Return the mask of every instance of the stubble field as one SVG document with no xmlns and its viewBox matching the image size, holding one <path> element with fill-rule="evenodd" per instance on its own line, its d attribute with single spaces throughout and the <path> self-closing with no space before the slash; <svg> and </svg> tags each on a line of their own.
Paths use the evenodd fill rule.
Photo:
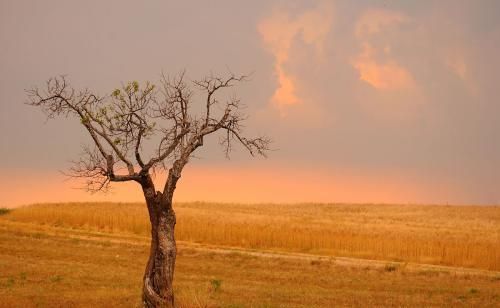
<svg viewBox="0 0 500 308">
<path fill-rule="evenodd" d="M 277 204 L 247 205 L 243 204 L 179 203 L 175 205 L 177 215 L 177 237 L 179 249 L 175 280 L 178 305 L 185 307 L 322 307 L 341 306 L 460 306 L 495 307 L 500 305 L 500 207 L 405 205 Z M 142 273 L 148 254 L 148 219 L 144 204 L 75 203 L 71 204 L 43 204 L 16 209 L 0 216 L 0 307 L 133 307 L 139 305 Z"/>
</svg>

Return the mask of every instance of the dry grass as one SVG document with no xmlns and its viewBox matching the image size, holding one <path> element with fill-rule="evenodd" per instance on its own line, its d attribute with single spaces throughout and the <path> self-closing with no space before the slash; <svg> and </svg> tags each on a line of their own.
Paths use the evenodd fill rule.
<svg viewBox="0 0 500 308">
<path fill-rule="evenodd" d="M 282 258 L 261 258 L 238 253 L 223 254 L 192 249 L 181 245 L 179 249 L 174 286 L 176 291 L 178 307 L 188 308 L 239 307 L 448 307 L 496 307 L 500 305 L 499 276 L 461 275 L 438 270 L 410 271 L 402 267 L 385 268 L 338 266 L 327 260 L 315 261 L 297 260 Z M 0 218 L 0 307 L 12 308 L 51 307 L 140 307 L 141 280 L 149 249 L 147 239 L 135 236 L 120 234 L 99 233 L 26 223 L 11 222 Z"/>
<path fill-rule="evenodd" d="M 177 203 L 175 207 L 177 214 L 176 236 L 178 240 L 207 244 L 258 249 L 305 252 L 320 254 L 425 263 L 479 268 L 500 271 L 500 207 L 468 206 L 363 205 L 327 204 L 259 204 L 255 205 L 204 203 Z M 12 220 L 118 233 L 125 232 L 147 236 L 149 232 L 149 222 L 144 204 L 93 203 L 95 204 L 76 203 L 72 204 L 43 204 L 17 209 L 1 217 Z"/>
</svg>

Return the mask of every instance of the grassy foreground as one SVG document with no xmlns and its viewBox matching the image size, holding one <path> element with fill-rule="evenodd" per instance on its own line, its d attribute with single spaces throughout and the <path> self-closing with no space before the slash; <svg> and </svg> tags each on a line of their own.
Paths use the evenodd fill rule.
<svg viewBox="0 0 500 308">
<path fill-rule="evenodd" d="M 261 257 L 229 250 L 203 249 L 188 243 L 180 243 L 175 278 L 176 300 L 179 307 L 387 307 L 498 307 L 500 303 L 500 273 L 473 271 L 467 273 L 436 268 L 413 268 L 387 263 L 381 267 L 363 263 L 348 266 L 336 264 L 335 258 L 305 259 L 278 257 Z M 148 252 L 148 238 L 122 233 L 113 234 L 10 221 L 0 217 L 0 307 L 139 307 L 141 279 Z"/>
<path fill-rule="evenodd" d="M 178 307 L 336 307 L 340 306 L 399 307 L 455 306 L 474 307 L 500 307 L 500 207 L 478 207 L 387 205 L 301 204 L 263 204 L 257 205 L 202 203 L 180 203 L 175 205 L 178 223 L 176 230 L 179 248 L 175 280 Z M 72 203 L 68 204 L 41 204 L 0 212 L 0 307 L 139 307 L 142 275 L 149 250 L 149 224 L 144 204 L 100 203 Z M 411 262 L 459 267 L 453 268 L 415 264 Z M 383 260 L 378 262 L 359 259 L 342 259 L 348 257 Z"/>
</svg>

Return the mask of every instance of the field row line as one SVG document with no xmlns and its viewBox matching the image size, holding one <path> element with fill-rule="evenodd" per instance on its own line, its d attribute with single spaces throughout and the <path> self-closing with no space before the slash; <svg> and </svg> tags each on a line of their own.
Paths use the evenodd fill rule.
<svg viewBox="0 0 500 308">
<path fill-rule="evenodd" d="M 184 241 L 177 241 L 178 250 L 181 251 L 185 249 L 201 252 L 221 254 L 238 254 L 248 256 L 263 258 L 275 258 L 306 261 L 313 263 L 327 262 L 333 265 L 348 267 L 356 267 L 378 269 L 385 269 L 389 271 L 404 270 L 415 272 L 421 272 L 428 271 L 436 273 L 444 273 L 458 275 L 469 275 L 495 277 L 500 277 L 500 272 L 469 268 L 396 261 L 386 260 L 379 260 L 345 257 L 320 255 L 292 252 L 282 252 L 252 249 L 224 246 L 217 246 Z M 56 226 L 40 225 L 31 223 L 17 222 L 0 219 L 0 231 L 14 231 L 28 237 L 32 237 L 42 234 L 46 236 L 101 243 L 120 244 L 148 247 L 150 245 L 148 237 L 129 234 L 123 234 L 109 233 L 68 228 Z"/>
</svg>

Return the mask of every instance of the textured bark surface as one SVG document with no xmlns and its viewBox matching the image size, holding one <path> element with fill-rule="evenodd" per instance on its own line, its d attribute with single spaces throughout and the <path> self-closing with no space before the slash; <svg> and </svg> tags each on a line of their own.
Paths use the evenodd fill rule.
<svg viewBox="0 0 500 308">
<path fill-rule="evenodd" d="M 165 307 L 174 307 L 173 281 L 176 255 L 176 245 L 174 233 L 176 219 L 172 204 L 173 193 L 175 189 L 176 183 L 180 176 L 173 176 L 174 171 L 170 170 L 168 179 L 164 187 L 172 189 L 165 189 L 165 194 L 155 190 L 153 182 L 149 175 L 144 176 L 141 182 L 142 187 L 148 209 L 151 226 L 151 241 L 150 254 L 143 279 L 143 301 L 144 307 L 152 308 Z"/>
<path fill-rule="evenodd" d="M 173 281 L 176 255 L 176 244 L 174 234 L 174 230 L 176 222 L 175 214 L 172 207 L 172 203 L 162 198 L 161 192 L 152 193 L 150 189 L 146 189 L 145 192 L 151 224 L 151 244 L 150 253 L 143 280 L 143 302 L 145 307 L 174 307 Z"/>
<path fill-rule="evenodd" d="M 161 214 L 157 219 L 158 223 L 152 226 L 151 232 L 152 234 L 150 256 L 146 268 L 144 277 L 143 294 L 143 299 L 145 307 L 173 307 L 174 302 L 173 287 L 173 279 L 176 255 L 176 245 L 174 236 L 175 216 L 174 211 L 169 211 Z"/>
</svg>

